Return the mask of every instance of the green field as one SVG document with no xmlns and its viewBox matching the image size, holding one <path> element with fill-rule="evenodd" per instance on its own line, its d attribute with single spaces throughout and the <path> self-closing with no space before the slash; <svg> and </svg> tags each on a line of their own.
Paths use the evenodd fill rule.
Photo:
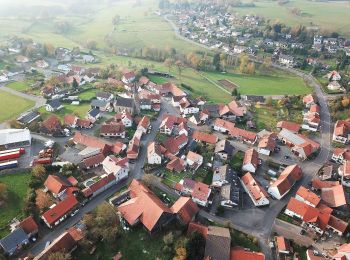
<svg viewBox="0 0 350 260">
<path fill-rule="evenodd" d="M 260 95 L 298 95 L 310 93 L 313 91 L 308 87 L 301 78 L 296 77 L 288 75 L 280 75 L 276 76 L 272 75 L 248 75 L 238 74 L 224 73 L 226 74 L 218 73 L 204 73 L 205 76 L 219 84 L 217 81 L 225 79 L 237 85 L 238 89 L 241 94 Z"/>
<path fill-rule="evenodd" d="M 279 5 L 277 1 L 268 1 L 264 0 L 262 1 L 254 1 L 255 7 L 234 8 L 234 11 L 242 15 L 251 14 L 261 15 L 262 16 L 273 21 L 277 20 L 288 25 L 296 25 L 300 24 L 312 27 L 316 26 L 331 32 L 337 32 L 346 36 L 350 36 L 350 21 L 349 17 L 350 9 L 350 1 L 323 1 L 291 0 L 287 5 Z M 301 16 L 293 15 L 290 10 L 295 7 L 299 8 L 302 12 Z"/>
<path fill-rule="evenodd" d="M 91 89 L 80 93 L 78 96 L 81 100 L 90 100 L 95 97 L 96 97 L 96 93 L 100 90 L 96 89 Z"/>
<path fill-rule="evenodd" d="M 45 110 L 45 107 L 41 107 L 39 110 L 40 113 L 42 118 L 45 119 L 49 117 L 51 115 L 55 115 L 62 120 L 66 114 L 74 114 L 81 118 L 85 118 L 87 113 L 90 109 L 90 104 L 82 104 L 78 106 L 67 104 L 63 104 L 64 106 L 65 107 L 56 112 L 52 113 Z"/>
<path fill-rule="evenodd" d="M 0 109 L 1 113 L 0 114 L 0 123 L 10 119 L 12 119 L 20 115 L 20 114 L 34 106 L 35 103 L 33 101 L 25 99 L 9 93 L 0 90 Z"/>
<path fill-rule="evenodd" d="M 13 82 L 5 86 L 7 87 L 15 90 L 18 91 L 22 92 L 28 89 L 28 84 L 25 82 L 22 81 L 18 82 Z"/>
<path fill-rule="evenodd" d="M 49 19 L 31 19 L 30 15 L 22 15 L 7 17 L 0 17 L 0 38 L 4 39 L 10 35 L 20 35 L 25 37 L 29 37 L 36 41 L 52 43 L 56 46 L 62 46 L 69 47 L 80 46 L 85 47 L 87 41 L 93 40 L 97 42 L 97 48 L 102 49 L 108 46 L 107 42 L 111 42 L 116 48 L 125 48 L 131 51 L 144 47 L 156 47 L 161 49 L 174 48 L 181 52 L 186 52 L 197 50 L 202 48 L 177 38 L 171 26 L 161 17 L 153 12 L 158 9 L 158 0 L 153 0 L 141 1 L 133 3 L 127 0 L 116 1 L 112 4 L 107 4 L 101 1 L 91 4 L 89 12 L 83 13 L 81 12 L 77 13 L 67 10 L 62 14 L 55 15 Z M 64 33 L 58 34 L 54 24 L 61 21 L 66 21 L 70 23 L 71 29 Z M 120 21 L 114 29 L 112 22 L 113 18 L 116 14 L 120 16 Z M 39 1 L 41 6 L 45 1 Z"/>
<path fill-rule="evenodd" d="M 15 174 L 9 174 L 4 176 L 0 176 L 0 183 L 3 183 L 7 185 L 8 193 L 8 198 L 6 204 L 0 206 L 0 238 L 1 238 L 9 233 L 8 224 L 14 217 L 20 218 L 19 219 L 24 217 L 22 213 L 23 203 L 28 189 L 28 185 L 30 178 L 30 174 L 26 173 L 17 173 Z"/>
</svg>

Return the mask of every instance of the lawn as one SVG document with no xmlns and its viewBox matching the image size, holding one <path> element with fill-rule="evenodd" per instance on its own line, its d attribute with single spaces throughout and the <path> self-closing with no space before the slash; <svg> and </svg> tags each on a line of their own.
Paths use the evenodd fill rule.
<svg viewBox="0 0 350 260">
<path fill-rule="evenodd" d="M 230 81 L 238 86 L 238 89 L 241 94 L 254 95 L 298 95 L 311 93 L 312 90 L 305 83 L 301 78 L 288 75 L 284 74 L 276 75 L 249 75 L 226 73 L 204 73 L 205 76 L 214 81 L 218 83 L 219 80 L 223 80 L 225 79 Z"/>
<path fill-rule="evenodd" d="M 161 251 L 164 245 L 163 236 L 166 232 L 162 231 L 150 236 L 142 227 L 138 225 L 128 232 L 122 231 L 120 236 L 115 243 L 111 245 L 107 243 L 98 243 L 96 251 L 94 255 L 90 255 L 85 252 L 78 250 L 73 253 L 73 259 L 112 259 L 114 255 L 121 251 L 124 259 L 134 259 L 153 260 L 158 258 L 161 259 L 172 259 L 170 256 Z M 180 239 L 183 237 L 181 235 Z"/>
<path fill-rule="evenodd" d="M 13 119 L 20 115 L 20 114 L 34 106 L 35 104 L 34 102 L 3 91 L 0 91 L 0 123 L 5 121 L 8 120 Z"/>
<path fill-rule="evenodd" d="M 150 75 L 149 78 L 151 81 L 157 84 L 162 84 L 167 82 L 168 80 L 168 79 L 163 77 Z"/>
<path fill-rule="evenodd" d="M 96 93 L 99 91 L 96 89 L 91 89 L 87 90 L 83 92 L 82 92 L 77 96 L 82 100 L 91 100 L 91 99 L 96 97 Z"/>
<path fill-rule="evenodd" d="M 287 110 L 286 108 L 282 107 L 278 108 L 274 106 L 273 107 L 261 106 L 257 106 L 254 112 L 253 113 L 257 128 L 259 130 L 265 129 L 270 130 L 276 130 L 276 126 L 277 122 L 284 120 L 290 121 L 298 123 L 302 123 L 303 118 L 300 110 L 294 109 Z"/>
<path fill-rule="evenodd" d="M 5 86 L 12 89 L 18 91 L 22 92 L 28 89 L 28 84 L 26 82 L 22 81 L 17 81 L 19 82 L 13 82 Z"/>
<path fill-rule="evenodd" d="M 63 108 L 57 112 L 52 113 L 45 110 L 45 107 L 41 107 L 39 110 L 40 113 L 42 118 L 45 119 L 49 117 L 51 115 L 55 115 L 63 121 L 64 116 L 67 114 L 74 114 L 81 118 L 85 118 L 87 113 L 90 109 L 90 104 L 82 104 L 78 106 L 68 104 L 64 104 L 64 108 Z"/>
<path fill-rule="evenodd" d="M 243 8 L 235 8 L 235 11 L 242 15 L 251 14 L 255 14 L 263 16 L 273 21 L 278 20 L 289 25 L 297 25 L 301 24 L 307 26 L 319 26 L 332 32 L 337 32 L 350 37 L 350 19 L 348 19 L 348 15 L 350 12 L 350 4 L 346 1 L 323 1 L 325 2 L 318 1 L 296 0 L 290 1 L 285 5 L 279 5 L 278 1 L 272 1 L 264 0 L 262 1 L 254 1 L 255 7 Z M 302 15 L 298 16 L 291 13 L 290 9 L 295 7 L 299 8 L 302 11 Z"/>
<path fill-rule="evenodd" d="M 162 182 L 170 187 L 175 187 L 173 186 L 181 180 L 185 178 L 191 178 L 191 176 L 190 174 L 186 172 L 182 172 L 178 173 L 176 172 L 166 171 L 164 176 Z"/>
<path fill-rule="evenodd" d="M 11 174 L 0 176 L 0 183 L 4 183 L 7 187 L 8 191 L 8 198 L 6 204 L 1 206 L 0 215 L 0 238 L 1 238 L 9 233 L 8 225 L 9 221 L 15 217 L 20 218 L 24 217 L 22 214 L 22 210 L 25 197 L 28 189 L 28 185 L 30 178 L 30 174 L 26 173 L 17 173 L 15 174 Z"/>
</svg>

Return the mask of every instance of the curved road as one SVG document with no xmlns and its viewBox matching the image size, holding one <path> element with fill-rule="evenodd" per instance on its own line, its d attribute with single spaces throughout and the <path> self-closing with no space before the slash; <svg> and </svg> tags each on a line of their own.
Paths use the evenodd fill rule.
<svg viewBox="0 0 350 260">
<path fill-rule="evenodd" d="M 0 91 L 2 91 L 24 98 L 35 102 L 35 105 L 26 111 L 23 112 L 23 113 L 40 107 L 46 104 L 46 99 L 42 97 L 31 95 L 21 92 L 17 91 L 0 84 Z M 4 129 L 8 128 L 7 123 L 5 122 L 0 124 L 0 129 Z"/>
<path fill-rule="evenodd" d="M 287 68 L 273 62 L 272 66 L 293 74 L 302 78 L 313 88 L 319 102 L 321 119 L 320 129 L 320 151 L 318 155 L 314 160 L 301 162 L 300 165 L 302 167 L 304 176 L 302 180 L 296 185 L 293 188 L 289 194 L 280 201 L 272 200 L 269 208 L 262 209 L 260 208 L 253 208 L 246 210 L 236 211 L 233 213 L 226 214 L 226 218 L 222 218 L 214 216 L 208 213 L 202 213 L 202 215 L 213 220 L 223 224 L 229 219 L 232 227 L 243 232 L 254 236 L 258 238 L 261 248 L 267 259 L 273 259 L 274 257 L 269 246 L 269 241 L 275 220 L 279 213 L 286 205 L 291 197 L 294 196 L 297 190 L 301 185 L 306 186 L 329 158 L 331 149 L 331 141 L 332 133 L 331 120 L 327 100 L 327 95 L 323 93 L 321 86 L 313 76 L 292 68 Z M 191 40 L 181 35 L 176 25 L 166 15 L 164 18 L 173 28 L 176 35 L 180 38 L 186 41 L 206 49 L 210 50 L 212 49 L 207 46 Z M 250 56 L 250 59 L 255 62 L 261 63 L 262 61 Z"/>
</svg>

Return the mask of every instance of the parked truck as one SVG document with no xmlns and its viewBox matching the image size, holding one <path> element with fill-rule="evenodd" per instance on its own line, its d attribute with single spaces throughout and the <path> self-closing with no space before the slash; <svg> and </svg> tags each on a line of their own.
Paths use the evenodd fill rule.
<svg viewBox="0 0 350 260">
<path fill-rule="evenodd" d="M 0 163 L 0 170 L 9 169 L 16 168 L 18 165 L 18 161 L 16 160 L 12 160 L 14 161 L 11 161 Z"/>
<path fill-rule="evenodd" d="M 11 159 L 15 159 L 19 158 L 22 154 L 21 151 L 16 151 L 12 152 L 0 154 L 0 161 L 11 160 Z"/>
<path fill-rule="evenodd" d="M 33 159 L 33 160 L 30 165 L 31 167 L 39 164 L 43 165 L 47 165 L 52 163 L 52 158 L 37 158 Z"/>
<path fill-rule="evenodd" d="M 15 152 L 20 152 L 21 155 L 25 153 L 25 149 L 23 148 L 15 148 L 17 149 L 12 149 L 0 151 L 0 155 L 3 154 Z"/>
</svg>

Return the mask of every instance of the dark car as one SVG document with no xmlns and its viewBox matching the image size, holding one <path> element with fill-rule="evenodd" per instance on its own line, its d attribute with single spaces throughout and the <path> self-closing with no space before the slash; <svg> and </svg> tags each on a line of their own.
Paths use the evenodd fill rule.
<svg viewBox="0 0 350 260">
<path fill-rule="evenodd" d="M 306 232 L 303 228 L 300 232 L 300 235 L 305 235 Z"/>
</svg>

